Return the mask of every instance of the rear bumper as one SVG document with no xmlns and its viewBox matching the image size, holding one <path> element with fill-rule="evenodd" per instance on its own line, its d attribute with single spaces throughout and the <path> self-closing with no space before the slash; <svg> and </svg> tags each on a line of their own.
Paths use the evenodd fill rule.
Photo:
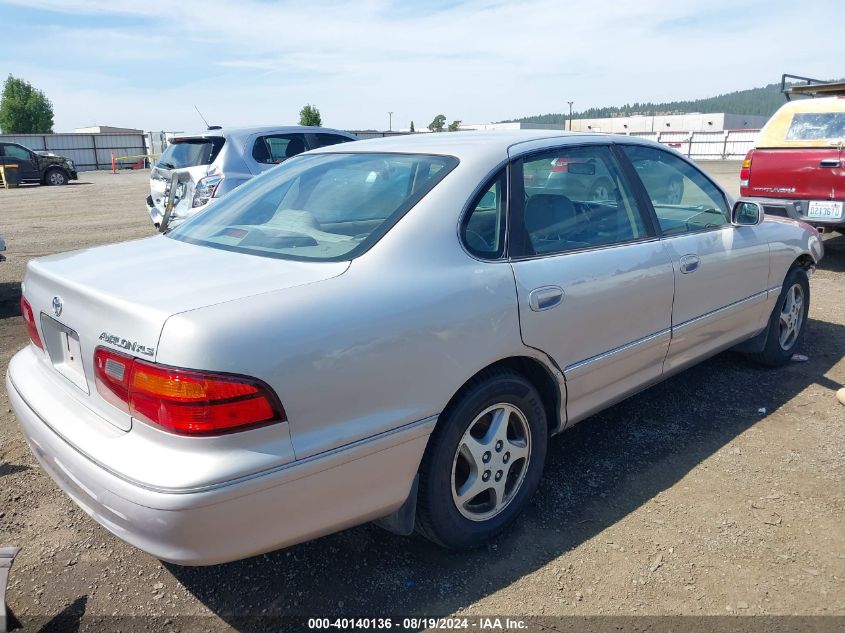
<svg viewBox="0 0 845 633">
<path fill-rule="evenodd" d="M 236 560 L 287 546 L 388 515 L 405 502 L 435 419 L 428 419 L 340 449 L 248 477 L 198 490 L 166 492 L 146 487 L 100 465 L 53 430 L 76 421 L 67 416 L 46 421 L 37 409 L 38 393 L 27 392 L 24 397 L 16 385 L 14 360 L 7 373 L 6 385 L 10 402 L 27 442 L 43 469 L 85 512 L 118 537 L 160 559 L 183 565 L 208 565 Z M 155 468 L 155 455 L 150 455 L 150 466 Z"/>
<path fill-rule="evenodd" d="M 808 209 L 810 200 L 806 199 L 759 198 L 753 197 L 763 205 L 764 212 L 768 215 L 781 217 L 785 217 L 805 222 L 817 228 L 838 228 L 845 228 L 845 213 L 839 219 L 810 218 L 805 215 Z"/>
</svg>

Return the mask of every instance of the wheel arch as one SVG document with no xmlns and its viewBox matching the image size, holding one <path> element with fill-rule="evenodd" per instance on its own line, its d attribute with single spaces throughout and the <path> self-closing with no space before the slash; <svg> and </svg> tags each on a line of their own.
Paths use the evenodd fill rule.
<svg viewBox="0 0 845 633">
<path fill-rule="evenodd" d="M 57 170 L 64 174 L 67 181 L 71 180 L 70 179 L 70 174 L 67 169 L 60 165 L 49 165 L 44 171 L 41 180 L 41 184 L 46 184 L 49 175 L 51 171 Z"/>
<path fill-rule="evenodd" d="M 474 374 L 459 387 L 452 396 L 442 411 L 446 412 L 467 388 L 486 374 L 500 370 L 509 370 L 519 374 L 531 383 L 537 390 L 542 400 L 546 417 L 549 435 L 555 434 L 563 429 L 565 421 L 561 415 L 564 393 L 549 367 L 539 360 L 528 356 L 511 356 L 499 360 L 486 366 Z"/>
<path fill-rule="evenodd" d="M 797 257 L 790 268 L 797 267 L 802 268 L 808 271 L 812 269 L 816 266 L 816 262 L 810 254 L 804 253 Z"/>
</svg>

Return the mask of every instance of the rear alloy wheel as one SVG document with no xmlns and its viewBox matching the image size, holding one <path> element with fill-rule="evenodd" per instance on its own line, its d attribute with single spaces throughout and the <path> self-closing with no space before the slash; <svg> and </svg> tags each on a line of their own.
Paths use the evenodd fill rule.
<svg viewBox="0 0 845 633">
<path fill-rule="evenodd" d="M 800 345 L 804 332 L 809 308 L 810 294 L 808 274 L 803 268 L 795 267 L 789 271 L 784 282 L 780 296 L 770 317 L 765 347 L 762 352 L 751 355 L 757 361 L 768 366 L 779 366 L 789 361 L 795 351 Z"/>
<path fill-rule="evenodd" d="M 61 186 L 67 184 L 67 177 L 63 171 L 59 169 L 52 169 L 47 172 L 45 179 L 45 183 L 52 186 Z"/>
<path fill-rule="evenodd" d="M 466 518 L 473 521 L 483 521 L 498 515 L 512 502 L 523 483 L 531 455 L 531 438 L 527 420 L 519 409 L 507 403 L 497 403 L 483 411 L 472 421 L 458 444 L 452 467 L 452 496 L 458 511 Z"/>
<path fill-rule="evenodd" d="M 538 485 L 545 457 L 548 436 L 545 412 L 541 398 L 532 384 L 519 374 L 508 370 L 492 370 L 482 374 L 467 385 L 441 417 L 430 440 L 420 470 L 420 482 L 417 512 L 417 530 L 431 540 L 448 548 L 466 548 L 481 544 L 498 533 L 517 517 Z"/>
</svg>

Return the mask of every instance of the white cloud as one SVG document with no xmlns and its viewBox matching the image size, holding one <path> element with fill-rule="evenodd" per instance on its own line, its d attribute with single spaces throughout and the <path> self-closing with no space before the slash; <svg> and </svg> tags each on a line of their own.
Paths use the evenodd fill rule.
<svg viewBox="0 0 845 633">
<path fill-rule="evenodd" d="M 795 32 L 817 32 L 820 23 L 836 23 L 845 17 L 845 6 L 830 0 L 811 3 L 710 0 L 703 2 L 653 0 L 625 3 L 590 0 L 525 0 L 521 3 L 473 0 L 458 4 L 370 0 L 354 3 L 320 3 L 212 0 L 175 2 L 40 0 L 0 2 L 0 6 L 19 5 L 21 12 L 42 9 L 44 27 L 27 33 L 27 55 L 4 59 L 0 49 L 0 73 L 7 69 L 41 86 L 55 102 L 58 128 L 66 129 L 91 121 L 160 129 L 184 129 L 198 126 L 193 104 L 198 104 L 210 121 L 226 124 L 296 123 L 299 109 L 306 101 L 319 106 L 326 124 L 346 128 L 386 127 L 388 110 L 394 111 L 394 125 L 423 127 L 439 112 L 468 122 L 564 110 L 566 100 L 575 100 L 575 109 L 635 101 L 700 97 L 776 81 L 784 71 L 826 76 L 842 74 L 835 61 L 794 40 Z M 67 73 L 55 62 L 55 48 L 65 51 L 76 72 Z"/>
</svg>

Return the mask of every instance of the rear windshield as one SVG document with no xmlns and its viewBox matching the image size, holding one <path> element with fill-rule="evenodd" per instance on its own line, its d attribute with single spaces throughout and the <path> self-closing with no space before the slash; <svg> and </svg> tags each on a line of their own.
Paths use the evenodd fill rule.
<svg viewBox="0 0 845 633">
<path fill-rule="evenodd" d="M 192 138 L 174 139 L 162 153 L 156 165 L 166 169 L 177 169 L 202 165 L 207 165 L 214 161 L 225 141 L 223 137 L 211 137 L 207 138 Z"/>
<path fill-rule="evenodd" d="M 381 237 L 449 172 L 457 165 L 457 159 L 447 156 L 361 153 L 302 155 L 291 159 L 240 187 L 169 233 L 169 237 L 182 241 L 233 251 L 286 259 L 334 261 L 354 258 L 364 252 Z"/>
<path fill-rule="evenodd" d="M 795 113 L 787 133 L 786 140 L 837 140 L 845 138 L 845 112 L 835 112 L 831 113 Z"/>
</svg>

